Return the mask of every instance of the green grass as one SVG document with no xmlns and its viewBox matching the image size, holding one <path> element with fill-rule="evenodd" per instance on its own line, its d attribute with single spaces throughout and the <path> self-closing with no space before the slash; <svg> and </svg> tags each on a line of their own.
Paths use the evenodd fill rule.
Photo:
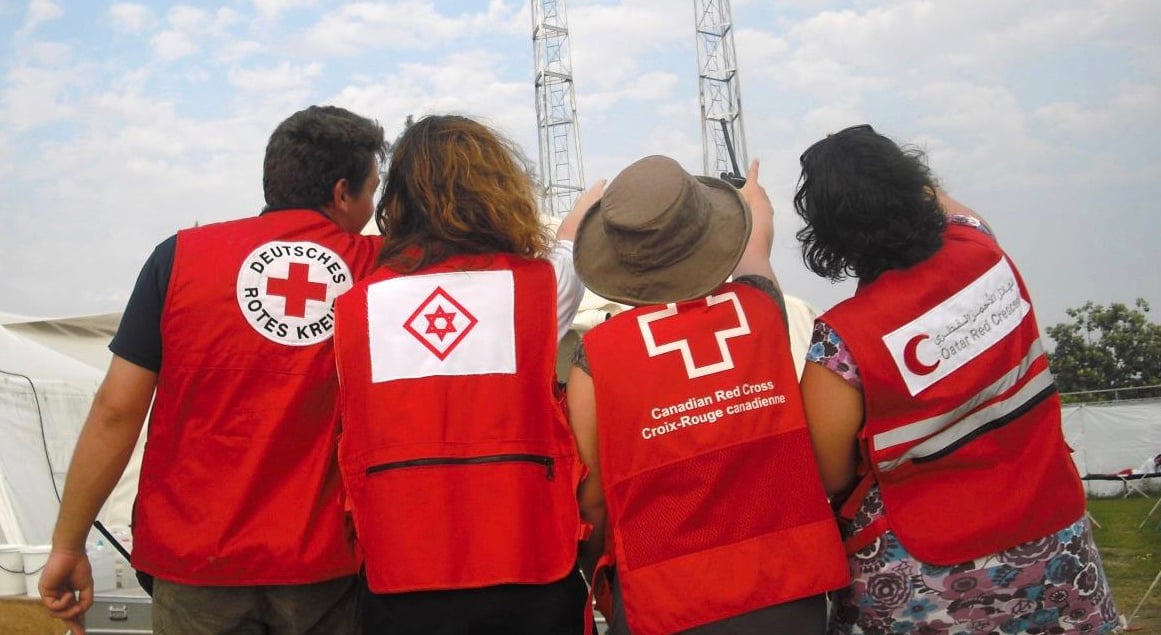
<svg viewBox="0 0 1161 635">
<path fill-rule="evenodd" d="M 1089 511 L 1100 527 L 1093 526 L 1094 534 L 1118 609 L 1127 618 L 1132 615 L 1161 569 L 1161 508 L 1155 511 L 1143 527 L 1138 527 L 1156 503 L 1156 498 L 1148 499 L 1135 495 L 1131 498 L 1089 499 L 1088 504 Z M 1130 625 L 1130 631 L 1137 633 L 1161 633 L 1161 581 L 1142 605 Z"/>
</svg>

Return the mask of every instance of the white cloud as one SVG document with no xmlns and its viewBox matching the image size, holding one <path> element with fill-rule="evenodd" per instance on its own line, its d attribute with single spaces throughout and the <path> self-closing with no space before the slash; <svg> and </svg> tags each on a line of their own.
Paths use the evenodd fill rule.
<svg viewBox="0 0 1161 635">
<path fill-rule="evenodd" d="M 202 48 L 199 43 L 213 40 L 230 39 L 230 28 L 240 22 L 240 17 L 233 9 L 225 8 L 212 12 L 187 5 L 176 5 L 170 9 L 166 17 L 169 28 L 156 34 L 151 41 L 155 53 L 164 63 L 187 57 L 200 52 Z"/>
<path fill-rule="evenodd" d="M 261 160 L 266 138 L 278 121 L 309 103 L 334 103 L 379 120 L 393 137 L 408 114 L 456 112 L 483 119 L 513 137 L 533 160 L 537 152 L 528 0 L 449 2 L 445 0 L 368 0 L 343 4 L 303 0 L 157 4 L 139 0 L 111 0 L 109 8 L 77 13 L 69 2 L 2 1 L 10 52 L 0 84 L 0 200 L 20 203 L 1 211 L 0 270 L 14 271 L 0 291 L 13 310 L 77 312 L 118 309 L 150 247 L 180 226 L 253 214 L 261 205 Z M 762 179 L 777 208 L 776 266 L 787 290 L 824 307 L 851 290 L 822 283 L 803 271 L 793 236 L 797 219 L 790 204 L 800 151 L 827 131 L 868 120 L 890 136 L 926 147 L 938 177 L 996 224 L 1037 296 L 1041 320 L 1050 324 L 1091 289 L 1161 302 L 1135 272 L 1161 268 L 1148 240 L 1160 232 L 1150 206 L 1161 168 L 1157 116 L 1161 106 L 1161 3 L 1138 0 L 789 0 L 777 3 L 737 0 L 733 4 L 749 152 L 762 159 Z M 667 0 L 574 0 L 568 15 L 586 176 L 607 178 L 644 154 L 666 153 L 700 172 L 695 40 L 690 5 Z M 1064 252 L 1045 248 L 1045 227 L 1057 244 L 1083 246 Z M 1118 245 L 1118 253 L 1089 256 L 1104 244 Z M 1121 254 L 1133 253 L 1135 268 L 1123 268 Z M 1098 213 L 1109 222 L 1086 223 Z"/>
<path fill-rule="evenodd" d="M 119 26 L 133 33 L 141 33 L 152 21 L 152 12 L 150 8 L 142 4 L 130 3 L 115 3 L 109 7 L 109 15 Z"/>
<path fill-rule="evenodd" d="M 58 42 L 34 41 L 21 47 L 21 56 L 27 64 L 52 68 L 57 68 L 65 66 L 73 60 L 73 49 L 70 45 Z"/>
<path fill-rule="evenodd" d="M 687 68 L 697 68 L 692 14 L 687 4 L 675 12 L 673 0 L 626 0 L 618 5 L 585 5 L 570 8 L 568 16 L 569 37 L 572 48 L 573 73 L 580 91 L 606 91 L 619 89 L 624 83 L 633 81 L 642 72 L 640 57 L 670 47 L 678 49 L 688 60 Z"/>
<path fill-rule="evenodd" d="M 736 29 L 735 34 L 735 46 L 739 54 L 739 67 L 744 71 L 750 71 L 768 73 L 772 74 L 777 72 L 777 67 L 783 60 L 789 49 L 789 45 L 786 40 L 771 33 L 754 29 Z M 747 56 L 743 59 L 740 54 L 744 51 Z"/>
<path fill-rule="evenodd" d="M 261 42 L 253 40 L 229 40 L 221 43 L 216 47 L 214 52 L 215 60 L 222 62 L 229 63 L 237 62 L 254 56 L 266 50 L 265 46 Z"/>
<path fill-rule="evenodd" d="M 578 111 L 586 113 L 608 112 L 617 110 L 623 101 L 649 102 L 666 100 L 672 98 L 674 90 L 680 81 L 678 76 L 670 72 L 650 71 L 642 74 L 633 81 L 608 91 L 581 91 L 577 97 Z"/>
<path fill-rule="evenodd" d="M 151 42 L 155 54 L 163 61 L 172 61 L 192 55 L 200 50 L 187 33 L 173 30 L 167 30 L 159 33 L 152 38 Z"/>
<path fill-rule="evenodd" d="M 1048 125 L 1067 131 L 1072 134 L 1093 135 L 1108 132 L 1115 129 L 1124 121 L 1139 120 L 1154 117 L 1161 111 L 1161 91 L 1156 84 L 1133 84 L 1123 87 L 1107 101 L 1095 107 L 1085 107 L 1070 101 L 1054 102 L 1038 108 L 1033 113 L 1034 117 Z"/>
<path fill-rule="evenodd" d="M 503 65 L 503 58 L 498 52 L 487 50 L 469 50 L 427 63 L 400 64 L 391 75 L 372 78 L 346 86 L 324 102 L 336 104 L 377 120 L 383 125 L 389 139 L 401 132 L 402 123 L 409 114 L 419 117 L 425 114 L 460 114 L 481 120 L 495 127 L 518 143 L 531 160 L 535 161 L 537 152 L 533 91 L 530 81 L 509 81 L 497 75 L 496 69 Z"/>
<path fill-rule="evenodd" d="M 0 124 L 18 131 L 23 131 L 37 126 L 72 117 L 77 110 L 67 94 L 78 77 L 69 70 L 56 70 L 25 66 L 19 66 L 9 71 L 0 101 Z"/>
<path fill-rule="evenodd" d="M 63 15 L 63 11 L 57 3 L 52 0 L 30 0 L 27 11 L 27 15 L 24 23 L 16 33 L 16 37 L 20 38 L 25 37 L 31 34 L 42 24 L 58 18 Z"/>
<path fill-rule="evenodd" d="M 295 8 L 312 6 L 316 3 L 312 0 L 252 0 L 255 7 L 264 18 L 271 19 L 275 18 L 287 11 Z"/>
<path fill-rule="evenodd" d="M 212 17 L 207 11 L 187 5 L 176 5 L 170 9 L 166 19 L 174 30 L 197 33 L 206 31 L 212 23 Z"/>
<path fill-rule="evenodd" d="M 289 91 L 303 94 L 307 93 L 312 80 L 320 76 L 323 70 L 323 65 L 317 62 L 303 65 L 294 65 L 285 61 L 272 68 L 237 68 L 229 70 L 228 79 L 230 84 L 247 94 L 264 94 Z"/>
<path fill-rule="evenodd" d="M 481 35 L 506 31 L 514 27 L 507 8 L 503 3 L 492 2 L 483 13 L 449 16 L 441 13 L 428 0 L 404 0 L 400 2 L 386 3 L 359 2 L 348 4 L 323 16 L 305 35 L 305 41 L 313 51 L 326 54 L 351 55 L 367 50 L 386 49 L 430 49 L 469 35 Z"/>
</svg>

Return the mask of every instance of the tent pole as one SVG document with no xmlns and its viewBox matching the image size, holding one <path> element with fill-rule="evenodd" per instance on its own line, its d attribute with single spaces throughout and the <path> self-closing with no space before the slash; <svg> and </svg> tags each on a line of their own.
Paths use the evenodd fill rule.
<svg viewBox="0 0 1161 635">
<path fill-rule="evenodd" d="M 1138 529 L 1143 528 L 1145 524 L 1156 510 L 1161 506 L 1161 496 L 1159 496 L 1158 501 L 1154 505 L 1150 511 L 1142 521 L 1138 527 Z"/>
<path fill-rule="evenodd" d="M 1126 629 L 1130 625 L 1140 609 L 1155 587 L 1161 579 L 1161 570 L 1159 570 L 1153 581 L 1136 607 L 1128 619 L 1125 624 Z"/>
</svg>

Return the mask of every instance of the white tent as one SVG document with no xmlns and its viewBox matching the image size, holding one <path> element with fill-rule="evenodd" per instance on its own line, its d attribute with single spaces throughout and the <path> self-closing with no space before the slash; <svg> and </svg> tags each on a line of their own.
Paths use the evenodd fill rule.
<svg viewBox="0 0 1161 635">
<path fill-rule="evenodd" d="M 58 499 L 77 437 L 111 354 L 106 347 L 120 317 L 114 314 L 45 320 L 0 313 L 0 496 L 0 543 L 48 544 L 58 509 Z M 128 526 L 140 458 L 140 443 L 132 464 L 102 512 L 101 519 L 109 526 Z"/>
<path fill-rule="evenodd" d="M 1132 400 L 1066 405 L 1062 410 L 1064 431 L 1068 443 L 1074 451 L 1073 458 L 1080 475 L 1114 475 L 1125 470 L 1138 471 L 1161 452 L 1161 399 Z M 1092 496 L 1113 496 L 1128 492 L 1127 485 L 1119 481 L 1086 480 L 1086 490 Z M 1143 489 L 1155 491 L 1161 487 L 1161 477 L 1136 482 Z"/>
</svg>

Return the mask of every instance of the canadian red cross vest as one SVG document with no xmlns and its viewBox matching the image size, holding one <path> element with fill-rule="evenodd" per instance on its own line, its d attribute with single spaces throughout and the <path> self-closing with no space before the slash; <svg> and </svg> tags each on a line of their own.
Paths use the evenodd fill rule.
<svg viewBox="0 0 1161 635">
<path fill-rule="evenodd" d="M 608 517 L 605 564 L 612 560 L 622 592 L 627 621 L 634 635 L 673 633 L 844 586 L 850 580 L 840 538 L 820 480 L 808 436 L 784 317 L 770 296 L 750 286 L 730 282 L 703 299 L 627 310 L 589 331 L 583 340 L 595 387 L 601 472 Z"/>
<path fill-rule="evenodd" d="M 381 239 L 347 233 L 316 210 L 286 210 L 178 232 L 173 268 L 161 318 L 162 358 L 134 513 L 133 566 L 163 579 L 185 584 L 222 586 L 312 583 L 358 572 L 358 564 L 343 506 L 335 454 L 338 406 L 332 342 L 334 298 L 373 269 Z"/>
<path fill-rule="evenodd" d="M 1023 279 L 992 238 L 972 226 L 950 225 L 941 249 L 932 257 L 908 269 L 888 271 L 819 318 L 833 327 L 846 343 L 858 365 L 864 385 L 865 423 L 859 435 L 863 462 L 869 467 L 860 494 L 877 482 L 883 498 L 885 523 L 855 539 L 848 549 L 860 548 L 889 527 L 907 550 L 922 561 L 946 565 L 961 563 L 1048 535 L 1076 521 L 1084 511 L 1084 492 L 1063 436 L 1059 398 L 1039 338 L 1039 331 Z M 860 503 L 856 495 L 844 508 L 849 513 Z"/>
<path fill-rule="evenodd" d="M 555 273 L 549 262 L 506 255 L 458 256 L 408 276 L 381 268 L 337 304 L 336 348 L 341 386 L 343 428 L 339 459 L 371 590 L 377 593 L 474 588 L 509 583 L 550 583 L 566 577 L 575 567 L 578 540 L 584 537 L 575 493 L 584 471 L 554 387 L 557 343 Z"/>
</svg>

